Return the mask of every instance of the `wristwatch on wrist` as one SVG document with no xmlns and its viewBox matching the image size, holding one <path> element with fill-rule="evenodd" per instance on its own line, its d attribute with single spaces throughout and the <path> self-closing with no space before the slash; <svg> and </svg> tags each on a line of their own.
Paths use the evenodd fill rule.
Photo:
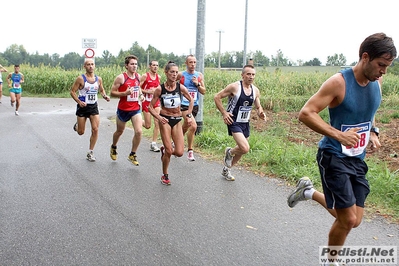
<svg viewBox="0 0 399 266">
<path fill-rule="evenodd" d="M 193 116 L 190 114 L 186 114 L 186 117 L 191 118 Z"/>
<path fill-rule="evenodd" d="M 372 127 L 370 131 L 370 132 L 374 132 L 377 136 L 378 138 L 379 134 L 379 128 L 377 127 Z"/>
</svg>

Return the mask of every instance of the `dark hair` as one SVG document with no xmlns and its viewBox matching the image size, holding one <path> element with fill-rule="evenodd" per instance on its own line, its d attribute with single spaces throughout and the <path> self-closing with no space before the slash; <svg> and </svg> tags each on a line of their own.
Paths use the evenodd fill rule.
<svg viewBox="0 0 399 266">
<path fill-rule="evenodd" d="M 397 54 L 396 48 L 392 39 L 392 38 L 383 33 L 376 33 L 369 36 L 364 40 L 360 46 L 359 51 L 359 61 L 361 58 L 363 53 L 367 53 L 369 55 L 370 61 L 374 60 L 376 58 L 383 57 L 390 60 L 396 58 Z"/>
<path fill-rule="evenodd" d="M 152 66 L 153 62 L 159 62 L 156 60 L 152 60 L 149 62 L 149 66 Z"/>
<path fill-rule="evenodd" d="M 14 67 L 20 67 L 20 65 L 19 64 L 15 64 Z"/>
<path fill-rule="evenodd" d="M 129 55 L 125 57 L 125 65 L 128 65 L 130 60 L 133 59 L 137 60 L 138 62 L 138 57 L 134 55 Z"/>
<path fill-rule="evenodd" d="M 165 72 L 168 72 L 171 67 L 173 66 L 177 66 L 177 64 L 173 61 L 168 61 L 168 62 L 165 67 Z"/>
</svg>

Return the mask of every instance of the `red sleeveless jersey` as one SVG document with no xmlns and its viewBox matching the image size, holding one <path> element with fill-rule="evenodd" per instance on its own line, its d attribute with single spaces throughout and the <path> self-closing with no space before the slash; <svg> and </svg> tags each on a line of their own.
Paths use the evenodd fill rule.
<svg viewBox="0 0 399 266">
<path fill-rule="evenodd" d="M 140 110 L 140 102 L 139 91 L 140 93 L 139 87 L 140 83 L 139 76 L 136 72 L 135 74 L 135 78 L 133 79 L 129 77 L 128 78 L 127 72 L 123 73 L 125 80 L 125 81 L 118 89 L 119 92 L 124 92 L 129 88 L 133 88 L 133 92 L 129 95 L 120 97 L 120 99 L 118 105 L 118 109 L 125 111 L 133 111 Z"/>
<path fill-rule="evenodd" d="M 156 88 L 157 87 L 160 85 L 160 78 L 158 74 L 156 74 L 156 78 L 153 80 L 149 72 L 147 72 L 146 75 L 146 79 L 143 83 L 142 85 L 142 89 Z M 146 101 L 150 102 L 152 100 L 153 94 L 150 94 L 144 93 L 145 98 L 145 102 Z"/>
<path fill-rule="evenodd" d="M 156 74 L 156 78 L 153 80 L 149 72 L 147 72 L 146 75 L 146 79 L 143 83 L 142 88 L 144 89 L 158 87 L 158 86 L 160 83 L 160 79 L 158 74 Z"/>
</svg>

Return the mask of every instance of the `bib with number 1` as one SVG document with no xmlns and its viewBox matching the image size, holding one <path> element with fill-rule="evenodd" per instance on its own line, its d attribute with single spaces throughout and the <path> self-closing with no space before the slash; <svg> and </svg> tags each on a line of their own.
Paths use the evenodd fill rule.
<svg viewBox="0 0 399 266">
<path fill-rule="evenodd" d="M 91 85 L 87 88 L 86 86 L 86 93 L 84 97 L 85 97 L 85 102 L 88 104 L 92 104 L 96 103 L 98 99 L 97 97 L 98 91 L 98 87 L 96 86 Z"/>
<path fill-rule="evenodd" d="M 366 148 L 370 138 L 370 132 L 371 122 L 364 122 L 366 123 L 362 123 L 355 125 L 342 125 L 341 127 L 341 131 L 344 132 L 348 131 L 352 128 L 362 128 L 357 132 L 360 136 L 360 139 L 357 144 L 353 147 L 347 146 L 345 146 L 341 144 L 342 152 L 344 154 L 351 157 L 356 156 L 363 153 Z"/>
<path fill-rule="evenodd" d="M 194 102 L 198 101 L 197 100 L 198 90 L 196 89 L 188 89 L 188 91 L 190 95 Z"/>
<path fill-rule="evenodd" d="M 236 120 L 236 122 L 245 123 L 249 122 L 250 115 L 252 108 L 252 106 L 240 106 L 239 109 Z"/>
<path fill-rule="evenodd" d="M 85 96 L 85 102 L 88 104 L 92 104 L 96 103 L 98 99 L 97 96 L 97 92 L 93 93 L 89 92 L 87 92 Z"/>
</svg>

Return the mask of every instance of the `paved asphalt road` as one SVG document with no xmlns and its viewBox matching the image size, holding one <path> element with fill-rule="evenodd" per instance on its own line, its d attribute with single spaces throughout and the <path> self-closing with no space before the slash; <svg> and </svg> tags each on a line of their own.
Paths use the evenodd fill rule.
<svg viewBox="0 0 399 266">
<path fill-rule="evenodd" d="M 8 97 L 4 97 L 0 109 L 0 265 L 246 265 L 318 265 L 318 248 L 327 243 L 327 237 L 333 218 L 318 205 L 309 201 L 300 203 L 292 210 L 286 205 L 286 197 L 292 189 L 281 180 L 258 176 L 247 171 L 234 168 L 235 182 L 225 181 L 220 174 L 222 167 L 222 161 L 207 161 L 197 154 L 196 162 L 188 162 L 185 155 L 181 158 L 172 158 L 170 169 L 171 186 L 163 186 L 159 181 L 161 173 L 160 154 L 149 151 L 149 140 L 143 139 L 138 152 L 140 167 L 133 166 L 127 159 L 133 132 L 127 129 L 118 144 L 119 159 L 113 162 L 109 157 L 109 148 L 115 126 L 108 118 L 114 115 L 117 103 L 113 98 L 111 102 L 99 101 L 101 119 L 100 134 L 95 151 L 97 161 L 93 163 L 85 159 L 89 141 L 89 130 L 82 136 L 78 136 L 72 129 L 75 119 L 75 105 L 72 99 L 43 99 L 23 97 L 19 116 L 15 116 Z M 360 228 L 353 230 L 348 237 L 347 245 L 376 245 L 381 246 L 398 245 L 399 226 L 388 224 L 381 219 L 364 221 Z"/>
</svg>

